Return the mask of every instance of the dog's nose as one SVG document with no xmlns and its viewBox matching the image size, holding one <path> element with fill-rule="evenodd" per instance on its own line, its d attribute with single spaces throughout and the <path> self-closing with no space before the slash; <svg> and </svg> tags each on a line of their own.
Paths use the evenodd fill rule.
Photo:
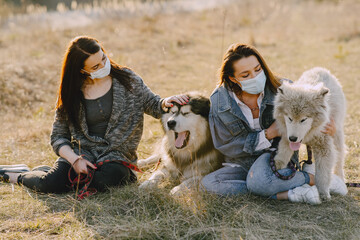
<svg viewBox="0 0 360 240">
<path fill-rule="evenodd" d="M 171 120 L 167 122 L 168 128 L 170 129 L 174 129 L 176 125 L 176 121 L 175 120 Z"/>
<path fill-rule="evenodd" d="M 294 136 L 290 136 L 289 139 L 291 142 L 296 142 L 298 138 Z"/>
</svg>

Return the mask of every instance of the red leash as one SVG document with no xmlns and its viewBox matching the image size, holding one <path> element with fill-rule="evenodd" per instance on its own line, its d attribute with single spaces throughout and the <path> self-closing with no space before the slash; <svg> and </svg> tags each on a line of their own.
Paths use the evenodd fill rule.
<svg viewBox="0 0 360 240">
<path fill-rule="evenodd" d="M 71 184 L 72 189 L 73 188 L 80 183 L 84 183 L 84 185 L 80 190 L 77 196 L 79 201 L 89 196 L 93 195 L 98 191 L 94 188 L 88 188 L 91 183 L 93 179 L 95 171 L 95 169 L 89 168 L 88 169 L 88 173 L 87 175 L 83 174 L 80 174 L 76 176 L 72 181 L 71 176 L 71 170 L 73 167 L 72 165 L 68 172 L 68 178 Z M 103 164 L 111 162 L 117 162 L 133 170 L 138 172 L 143 173 L 138 167 L 130 163 L 120 160 L 105 160 L 103 161 L 98 163 L 94 163 L 95 167 L 101 167 Z"/>
</svg>

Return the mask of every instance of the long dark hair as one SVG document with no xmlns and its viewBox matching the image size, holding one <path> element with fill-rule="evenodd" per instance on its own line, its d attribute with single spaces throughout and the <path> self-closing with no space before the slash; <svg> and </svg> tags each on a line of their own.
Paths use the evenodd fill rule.
<svg viewBox="0 0 360 240">
<path fill-rule="evenodd" d="M 266 86 L 267 84 L 273 92 L 276 92 L 276 89 L 281 85 L 280 78 L 274 75 L 266 63 L 264 59 L 256 49 L 252 46 L 245 44 L 241 44 L 232 44 L 228 49 L 223 58 L 222 66 L 219 71 L 220 79 L 220 84 L 227 83 L 231 87 L 237 87 L 241 92 L 241 88 L 237 84 L 233 84 L 229 78 L 230 77 L 234 77 L 234 70 L 233 66 L 234 62 L 243 58 L 251 56 L 255 56 L 261 65 L 262 69 L 263 69 L 266 76 L 269 81 L 266 82 Z"/>
<path fill-rule="evenodd" d="M 88 75 L 87 73 L 82 73 L 81 70 L 84 67 L 84 63 L 89 56 L 96 53 L 101 50 L 105 53 L 105 52 L 98 40 L 87 36 L 80 36 L 71 41 L 68 48 L 65 53 L 62 66 L 61 80 L 58 92 L 58 96 L 56 105 L 56 109 L 60 110 L 60 114 L 65 114 L 69 121 L 76 126 L 79 126 L 79 113 L 82 94 L 81 89 Z M 116 78 L 127 90 L 131 91 L 132 89 L 130 73 L 126 71 L 127 68 L 119 65 L 110 59 L 111 67 L 110 76 Z"/>
</svg>

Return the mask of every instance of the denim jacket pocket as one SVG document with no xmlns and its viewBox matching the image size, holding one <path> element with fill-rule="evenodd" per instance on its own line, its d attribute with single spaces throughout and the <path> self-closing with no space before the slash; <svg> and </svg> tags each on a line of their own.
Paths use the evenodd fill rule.
<svg viewBox="0 0 360 240">
<path fill-rule="evenodd" d="M 236 136 L 245 129 L 241 120 L 233 115 L 230 111 L 226 111 L 219 113 L 218 116 L 223 123 L 226 128 L 231 134 L 231 135 Z"/>
<path fill-rule="evenodd" d="M 227 123 L 226 126 L 227 128 L 233 136 L 237 136 L 238 135 L 245 129 L 243 125 L 240 120 L 237 120 L 230 123 Z"/>
</svg>

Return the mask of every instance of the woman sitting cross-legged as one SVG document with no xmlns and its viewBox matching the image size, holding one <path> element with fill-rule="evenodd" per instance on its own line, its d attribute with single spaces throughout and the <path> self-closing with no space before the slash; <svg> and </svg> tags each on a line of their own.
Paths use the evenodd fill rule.
<svg viewBox="0 0 360 240">
<path fill-rule="evenodd" d="M 60 156 L 52 168 L 39 168 L 35 171 L 21 173 L 14 168 L 4 166 L 0 167 L 0 173 L 5 180 L 23 185 L 41 192 L 50 193 L 58 193 L 70 191 L 74 186 L 74 180 L 79 174 L 83 174 L 80 183 L 82 188 L 82 197 L 98 191 L 103 191 L 110 186 L 118 186 L 136 181 L 136 176 L 133 171 L 136 167 L 137 156 L 136 152 L 143 130 L 144 112 L 156 118 L 160 118 L 164 108 L 172 106 L 172 102 L 187 104 L 188 97 L 183 95 L 175 96 L 162 99 L 148 88 L 140 77 L 130 69 L 119 65 L 110 59 L 98 41 L 93 38 L 83 36 L 75 38 L 71 41 L 64 58 L 55 115 L 51 136 L 51 144 L 56 154 Z"/>
<path fill-rule="evenodd" d="M 209 118 L 210 129 L 215 148 L 225 155 L 224 167 L 204 177 L 202 181 L 203 187 L 209 192 L 221 195 L 245 194 L 249 192 L 259 195 L 276 199 L 287 199 L 293 202 L 304 202 L 312 204 L 321 203 L 317 189 L 314 185 L 314 172 L 313 165 L 306 165 L 304 171 L 297 171 L 291 180 L 283 180 L 277 177 L 270 167 L 270 150 L 277 148 L 280 135 L 277 129 L 276 122 L 273 118 L 274 100 L 277 89 L 285 80 L 275 76 L 265 62 L 263 58 L 254 47 L 244 44 L 234 44 L 226 51 L 220 71 L 220 83 L 210 97 L 211 103 Z M 346 194 L 347 190 L 344 182 L 334 174 L 330 190 L 333 193 Z M 324 131 L 332 136 L 336 130 L 334 124 L 329 123 Z M 287 168 L 279 170 L 280 174 L 287 176 L 291 174 L 291 169 Z M 299 157 L 295 153 L 292 161 L 297 162 Z"/>
</svg>

